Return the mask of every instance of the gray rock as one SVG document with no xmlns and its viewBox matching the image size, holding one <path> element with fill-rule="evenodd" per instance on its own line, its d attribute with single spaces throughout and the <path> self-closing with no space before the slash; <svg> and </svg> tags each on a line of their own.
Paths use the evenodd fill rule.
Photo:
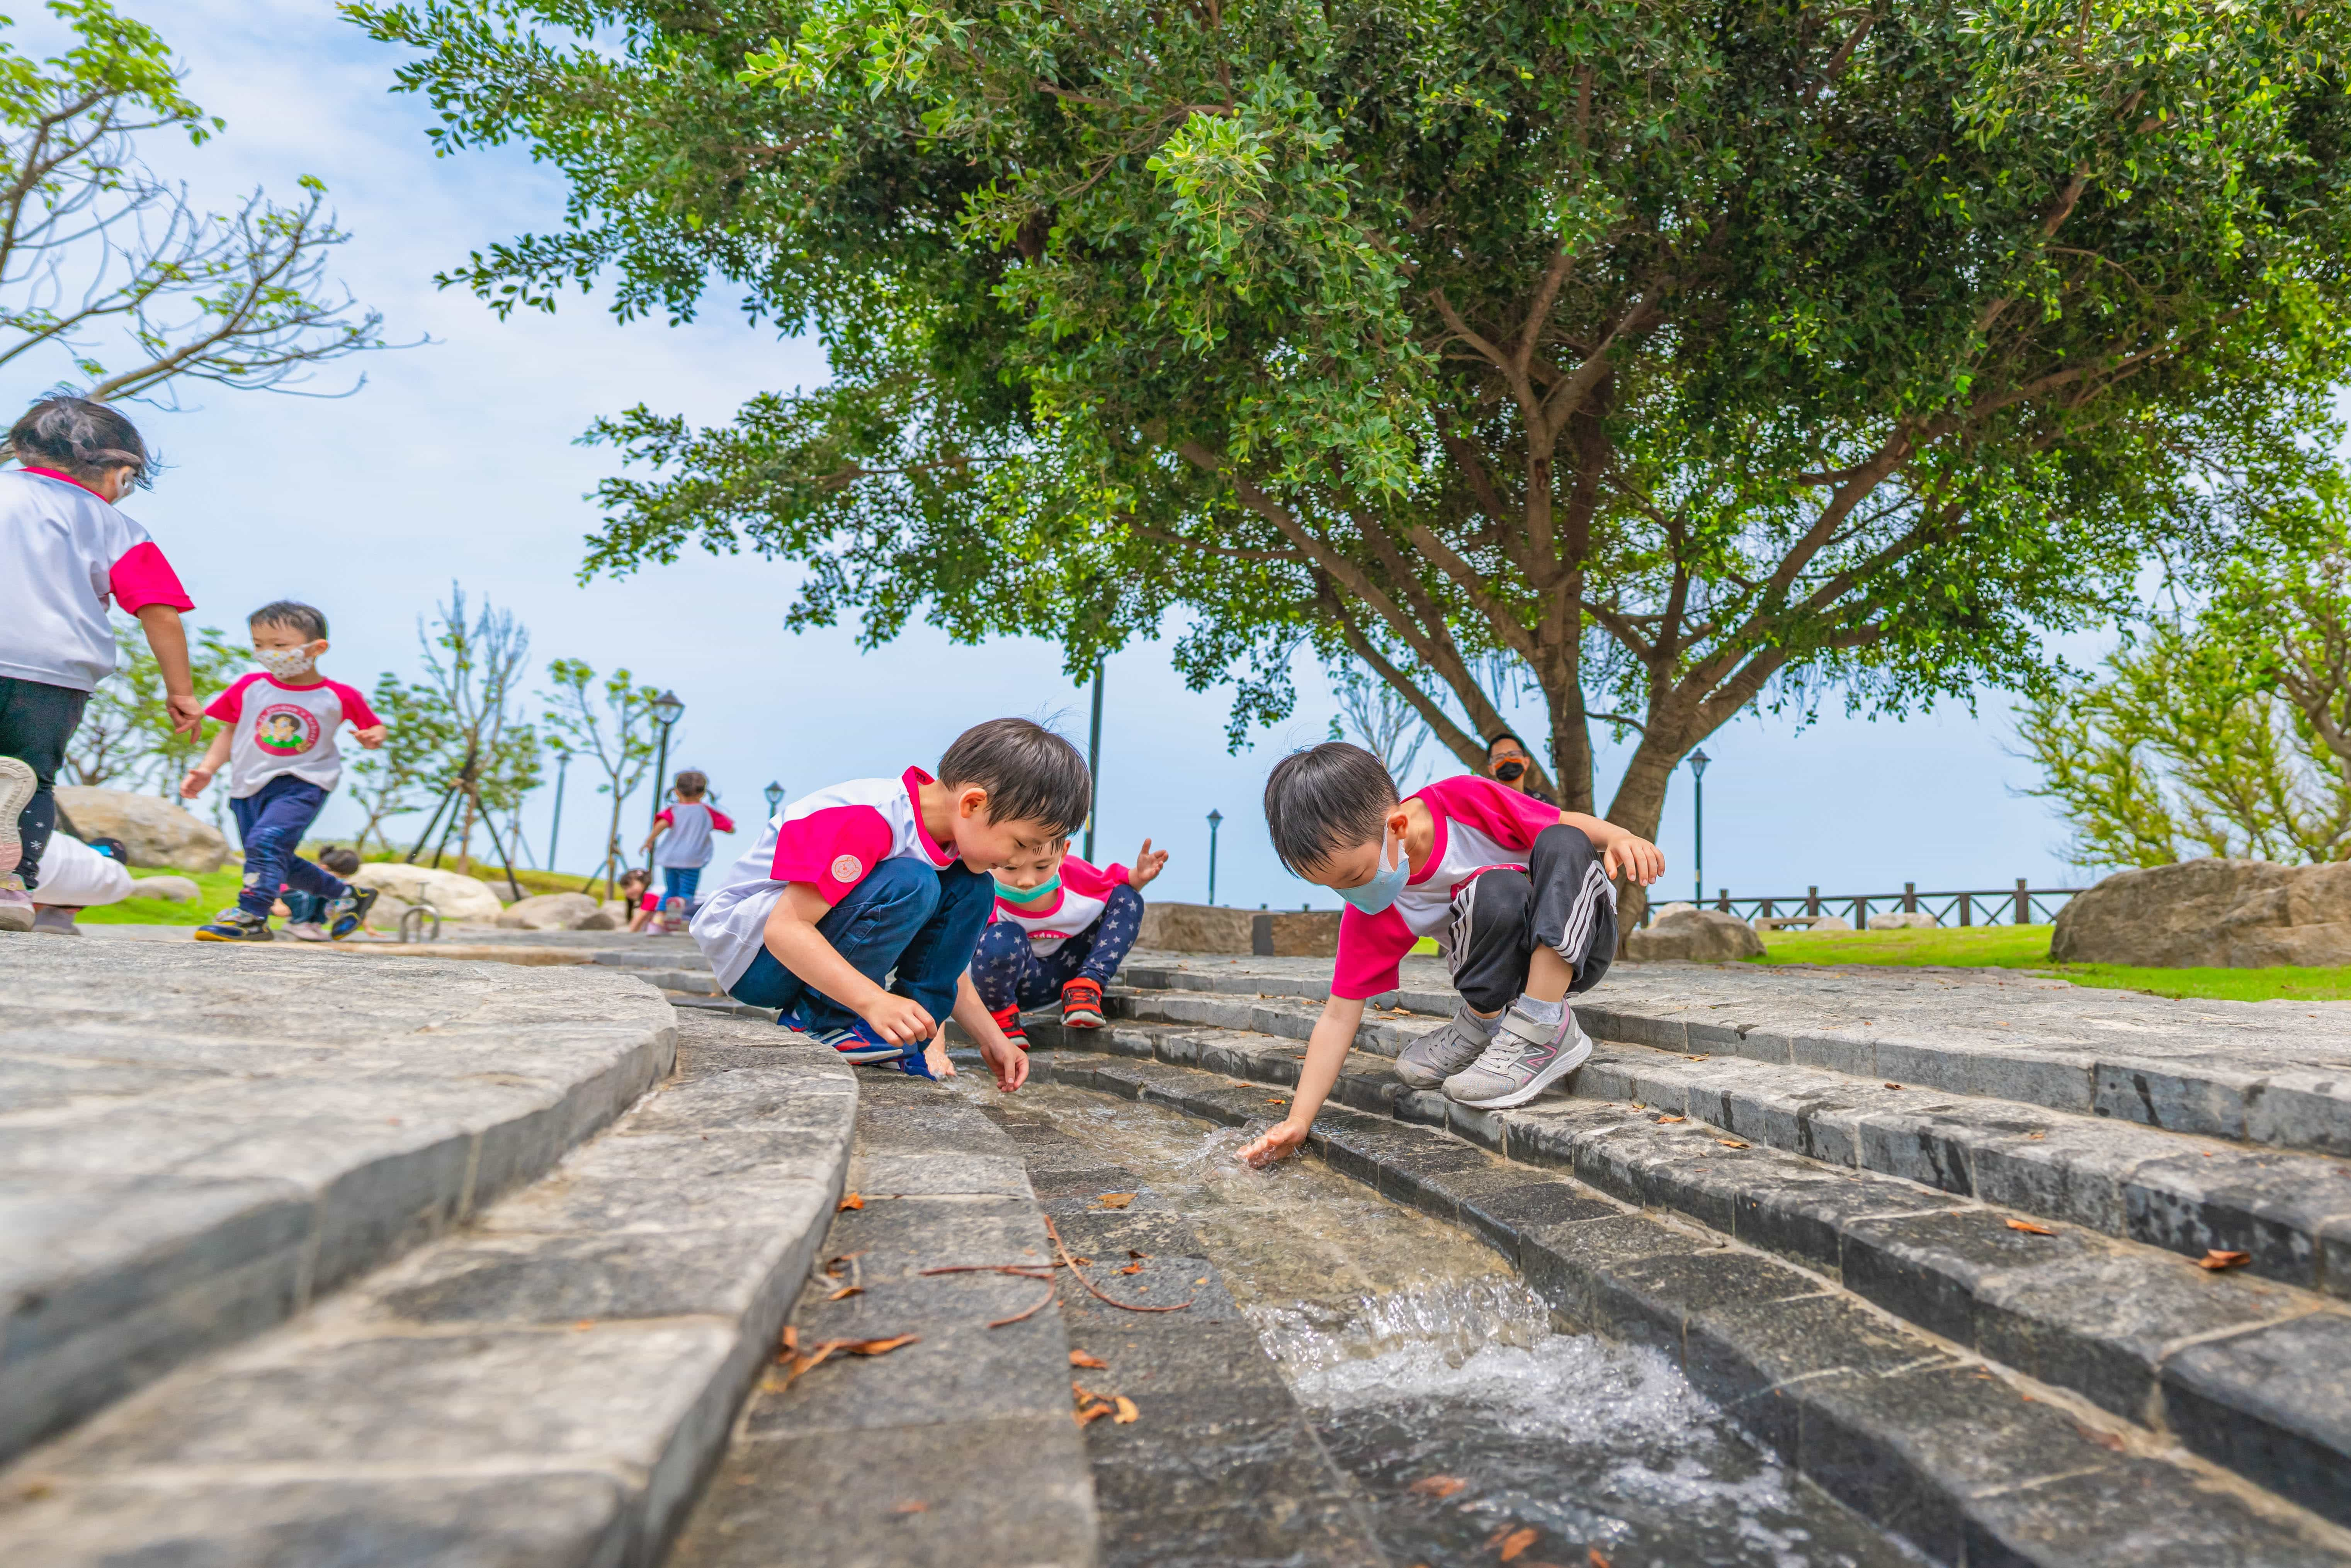
<svg viewBox="0 0 2351 1568">
<path fill-rule="evenodd" d="M 189 811 L 159 797 L 94 787 L 58 785 L 56 790 L 57 802 L 84 839 L 105 837 L 119 839 L 125 846 L 131 865 L 204 873 L 219 870 L 227 860 L 228 847 L 221 832 Z"/>
<path fill-rule="evenodd" d="M 1870 914 L 1866 927 L 1872 931 L 1937 928 L 1939 923 L 1933 915 L 1923 911 L 1887 911 Z"/>
<path fill-rule="evenodd" d="M 393 862 L 372 862 L 363 864 L 350 880 L 356 886 L 375 888 L 392 897 L 433 908 L 445 920 L 492 923 L 499 920 L 505 906 L 489 884 L 480 879 L 455 872 Z"/>
<path fill-rule="evenodd" d="M 528 896 L 507 906 L 496 920 L 502 928 L 536 931 L 590 929 L 590 922 L 602 918 L 602 913 L 598 902 L 583 894 L 569 892 Z M 591 928 L 610 929 L 609 925 Z"/>
<path fill-rule="evenodd" d="M 131 896 L 162 899 L 175 903 L 193 903 L 201 896 L 201 888 L 193 879 L 181 875 L 160 875 L 135 880 Z"/>
<path fill-rule="evenodd" d="M 2060 963 L 2105 963 L 2149 967 L 2332 966 L 2351 964 L 2351 863 L 2291 867 L 2261 861 L 2210 858 L 2118 873 L 2075 897 L 2058 914 L 2051 956 Z"/>
<path fill-rule="evenodd" d="M 1675 960 L 1706 963 L 1724 963 L 1763 954 L 1763 943 L 1751 927 L 1735 917 L 1714 911 L 1689 909 L 1657 920 L 1652 926 L 1629 933 L 1626 941 L 1626 957 L 1638 962 Z"/>
</svg>

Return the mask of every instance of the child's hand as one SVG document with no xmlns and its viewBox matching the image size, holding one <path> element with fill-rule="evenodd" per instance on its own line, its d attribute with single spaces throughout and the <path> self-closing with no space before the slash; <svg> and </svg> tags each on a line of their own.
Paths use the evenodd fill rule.
<svg viewBox="0 0 2351 1568">
<path fill-rule="evenodd" d="M 214 769 L 199 764 L 191 768 L 180 786 L 180 793 L 183 799 L 193 799 L 203 791 L 214 776 Z"/>
<path fill-rule="evenodd" d="M 1239 1151 L 1239 1158 L 1259 1169 L 1269 1167 L 1297 1150 L 1307 1138 L 1311 1125 L 1284 1120 Z"/>
<path fill-rule="evenodd" d="M 888 1043 L 899 1045 L 915 1044 L 925 1041 L 937 1031 L 938 1025 L 920 1004 L 908 998 L 885 992 L 860 1013 Z"/>
<path fill-rule="evenodd" d="M 1654 883 L 1664 873 L 1665 865 L 1663 854 L 1653 842 L 1626 832 L 1607 847 L 1603 852 L 1603 866 L 1612 877 L 1623 876 L 1645 885 Z"/>
<path fill-rule="evenodd" d="M 385 742 L 388 728 L 382 722 L 378 724 L 355 729 L 354 737 L 362 747 L 369 749 L 380 748 Z"/>
<path fill-rule="evenodd" d="M 1000 1032 L 991 1030 L 978 1036 L 983 1059 L 994 1075 L 999 1091 L 1008 1093 L 1016 1092 L 1026 1082 L 1029 1070 L 1028 1053 L 1003 1038 Z"/>
<path fill-rule="evenodd" d="M 189 739 L 199 739 L 204 716 L 204 704 L 201 698 L 193 695 L 174 695 L 166 697 L 167 714 L 171 727 L 175 732 Z"/>
<path fill-rule="evenodd" d="M 1131 887 L 1139 892 L 1163 871 L 1169 858 L 1169 852 L 1153 852 L 1151 839 L 1145 838 L 1130 868 L 1128 882 Z"/>
</svg>

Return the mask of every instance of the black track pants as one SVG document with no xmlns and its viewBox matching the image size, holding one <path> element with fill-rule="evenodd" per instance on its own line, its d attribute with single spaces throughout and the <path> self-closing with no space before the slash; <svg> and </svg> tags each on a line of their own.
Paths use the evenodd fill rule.
<svg viewBox="0 0 2351 1568">
<path fill-rule="evenodd" d="M 56 823 L 57 810 L 53 789 L 68 745 L 78 725 L 89 695 L 89 692 L 0 675 L 0 755 L 18 758 L 31 766 L 37 780 L 36 791 L 21 813 L 17 826 L 23 854 L 17 869 L 28 891 L 36 885 L 37 867 Z"/>
<path fill-rule="evenodd" d="M 1532 953 L 1539 945 L 1557 951 L 1574 971 L 1570 992 L 1582 993 L 1596 984 L 1611 964 L 1617 938 L 1614 889 L 1587 836 L 1581 830 L 1562 824 L 1542 831 L 1530 852 L 1528 868 L 1489 871 L 1475 878 L 1455 902 L 1446 947 L 1455 986 L 1468 1005 L 1483 1014 L 1501 1010 L 1524 991 Z"/>
</svg>

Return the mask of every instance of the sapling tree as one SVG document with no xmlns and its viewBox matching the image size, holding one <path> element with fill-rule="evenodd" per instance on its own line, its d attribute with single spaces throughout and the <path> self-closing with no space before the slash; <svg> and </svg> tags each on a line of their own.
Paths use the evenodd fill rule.
<svg viewBox="0 0 2351 1568">
<path fill-rule="evenodd" d="M 544 722 L 573 756 L 591 760 L 604 776 L 596 789 L 611 798 L 611 811 L 598 870 L 605 883 L 605 896 L 610 899 L 622 852 L 620 828 L 623 802 L 644 779 L 654 759 L 658 725 L 653 704 L 661 693 L 656 686 L 636 684 L 631 671 L 621 667 L 600 681 L 595 670 L 582 660 L 557 659 L 548 668 L 552 689 L 548 697 Z M 581 890 L 593 886 L 598 877 L 592 873 Z"/>
<path fill-rule="evenodd" d="M 419 621 L 418 632 L 425 672 L 423 686 L 446 733 L 442 789 L 454 794 L 449 828 L 442 833 L 444 847 L 453 831 L 457 840 L 457 870 L 471 872 L 471 840 L 476 825 L 485 828 L 507 871 L 509 894 L 522 896 L 511 875 L 511 853 L 498 836 L 494 813 L 512 810 L 539 779 L 539 743 L 535 730 L 523 716 L 529 632 L 510 612 L 485 601 L 471 610 L 465 589 L 453 583 L 450 601 L 436 605 L 433 622 Z"/>
<path fill-rule="evenodd" d="M 155 792 L 177 802 L 177 785 L 218 727 L 217 721 L 205 720 L 197 737 L 183 737 L 171 727 L 162 672 L 137 624 L 119 620 L 113 627 L 117 651 L 117 669 L 94 688 L 66 752 L 66 771 L 75 784 Z M 189 654 L 194 686 L 201 695 L 216 692 L 230 685 L 249 661 L 249 650 L 232 644 L 217 628 L 191 629 Z"/>
</svg>

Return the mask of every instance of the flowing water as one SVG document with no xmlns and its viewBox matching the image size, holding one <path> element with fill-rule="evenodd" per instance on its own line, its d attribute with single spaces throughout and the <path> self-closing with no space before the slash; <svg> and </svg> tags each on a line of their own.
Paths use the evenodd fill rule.
<svg viewBox="0 0 2351 1568">
<path fill-rule="evenodd" d="M 1779 1466 L 1655 1351 L 1552 1330 L 1548 1311 L 1494 1253 L 1462 1231 L 1393 1203 L 1311 1159 L 1260 1174 L 1238 1163 L 1239 1131 L 1207 1127 L 1172 1110 L 1048 1083 L 1023 1089 L 1019 1104 L 1133 1173 L 1188 1220 L 1339 1462 L 1372 1497 L 1384 1543 L 1399 1563 L 1491 1562 L 1526 1528 L 1539 1533 L 1514 1556 L 1522 1568 L 1875 1568 L 1918 1562 Z M 967 1071 L 963 1090 L 984 1103 L 995 1092 Z"/>
</svg>

